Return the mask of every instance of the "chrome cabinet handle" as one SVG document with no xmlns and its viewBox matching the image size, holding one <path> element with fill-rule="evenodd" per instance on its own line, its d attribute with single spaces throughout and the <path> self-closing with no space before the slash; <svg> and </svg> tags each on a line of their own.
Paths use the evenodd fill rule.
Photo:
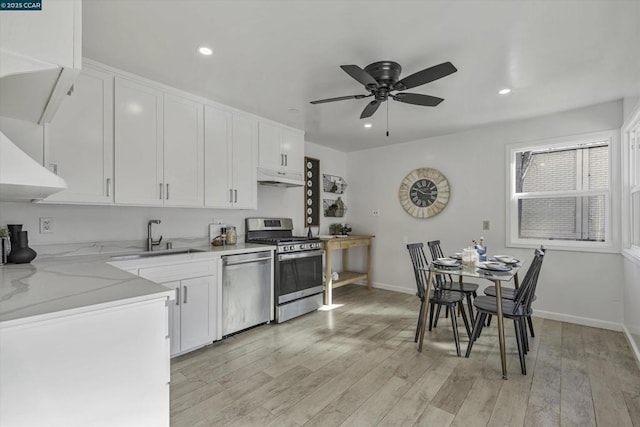
<svg viewBox="0 0 640 427">
<path fill-rule="evenodd" d="M 284 154 L 281 154 L 281 166 L 284 166 Z"/>
<path fill-rule="evenodd" d="M 163 185 L 161 182 L 159 185 L 159 199 L 162 200 L 163 198 Z"/>
<path fill-rule="evenodd" d="M 167 182 L 166 187 L 166 200 L 169 200 L 169 196 L 170 198 L 169 193 L 170 195 L 169 190 L 169 185 Z"/>
<path fill-rule="evenodd" d="M 58 173 L 58 169 L 57 164 L 53 163 L 50 163 L 49 166 L 50 170 L 55 174 L 57 175 Z"/>
<path fill-rule="evenodd" d="M 288 166 L 288 156 L 289 155 L 285 154 L 285 166 Z"/>
<path fill-rule="evenodd" d="M 180 288 L 178 288 L 180 287 L 176 288 L 176 305 L 180 306 Z"/>
<path fill-rule="evenodd" d="M 234 203 L 237 203 L 237 189 L 234 189 Z"/>
<path fill-rule="evenodd" d="M 109 197 L 111 192 L 111 178 L 107 178 L 106 181 L 106 196 Z"/>
<path fill-rule="evenodd" d="M 185 304 L 187 303 L 187 299 L 188 289 L 186 285 L 184 287 L 184 296 L 183 303 Z"/>
<path fill-rule="evenodd" d="M 229 189 L 229 202 L 232 203 L 233 203 L 233 189 Z"/>
</svg>

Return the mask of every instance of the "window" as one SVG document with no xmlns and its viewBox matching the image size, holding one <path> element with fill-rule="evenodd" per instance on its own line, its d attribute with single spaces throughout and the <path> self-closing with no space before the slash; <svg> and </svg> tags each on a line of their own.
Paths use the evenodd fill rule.
<svg viewBox="0 0 640 427">
<path fill-rule="evenodd" d="M 624 245 L 626 252 L 631 254 L 640 259 L 640 103 L 628 122 L 623 128 L 622 132 L 623 144 L 623 209 Z"/>
<path fill-rule="evenodd" d="M 611 189 L 612 151 L 616 132 L 600 132 L 598 133 L 508 147 L 509 171 L 509 201 L 507 209 L 508 229 L 508 246 L 529 247 L 544 245 L 575 250 L 613 250 L 611 222 L 612 212 Z"/>
</svg>

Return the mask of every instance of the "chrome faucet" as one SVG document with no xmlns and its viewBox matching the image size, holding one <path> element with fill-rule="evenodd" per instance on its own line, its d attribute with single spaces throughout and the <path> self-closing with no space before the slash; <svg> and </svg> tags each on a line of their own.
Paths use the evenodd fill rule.
<svg viewBox="0 0 640 427">
<path fill-rule="evenodd" d="M 160 239 L 156 241 L 153 240 L 152 235 L 152 224 L 160 224 L 162 220 L 153 219 L 148 221 L 148 227 L 147 247 L 147 251 L 152 251 L 154 246 L 159 246 L 162 240 L 163 236 L 160 236 Z"/>
</svg>

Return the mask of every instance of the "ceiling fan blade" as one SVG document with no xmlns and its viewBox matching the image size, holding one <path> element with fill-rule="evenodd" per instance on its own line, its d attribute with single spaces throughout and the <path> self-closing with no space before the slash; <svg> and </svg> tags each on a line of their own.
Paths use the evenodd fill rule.
<svg viewBox="0 0 640 427">
<path fill-rule="evenodd" d="M 376 80 L 367 72 L 358 66 L 356 65 L 343 65 L 339 67 L 341 68 L 348 74 L 353 78 L 362 84 L 367 87 L 376 88 L 379 86 Z"/>
<path fill-rule="evenodd" d="M 318 104 L 330 102 L 346 100 L 351 99 L 361 99 L 369 96 L 373 96 L 370 94 L 368 95 L 355 95 L 339 97 L 325 99 L 313 101 L 309 102 L 312 104 Z"/>
<path fill-rule="evenodd" d="M 381 101 L 377 100 L 373 100 L 365 107 L 361 114 L 360 119 L 371 117 L 377 110 L 379 107 L 381 103 Z"/>
<path fill-rule="evenodd" d="M 397 82 L 394 86 L 394 90 L 407 90 L 436 80 L 444 77 L 457 71 L 457 68 L 450 62 L 446 62 L 435 66 L 419 71 Z"/>
<path fill-rule="evenodd" d="M 397 93 L 399 94 L 393 95 L 393 99 L 400 102 L 417 105 L 426 106 L 431 106 L 431 107 L 439 105 L 444 99 L 442 98 L 427 95 L 411 93 Z"/>
</svg>

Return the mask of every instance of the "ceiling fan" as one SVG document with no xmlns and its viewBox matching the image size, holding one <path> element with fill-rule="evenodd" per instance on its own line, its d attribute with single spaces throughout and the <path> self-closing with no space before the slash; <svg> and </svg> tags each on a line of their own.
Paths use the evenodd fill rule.
<svg viewBox="0 0 640 427">
<path fill-rule="evenodd" d="M 377 110 L 382 102 L 387 101 L 389 97 L 397 101 L 410 104 L 435 107 L 442 102 L 443 98 L 420 94 L 402 92 L 394 94 L 390 92 L 407 90 L 442 78 L 457 71 L 456 67 L 450 62 L 445 62 L 438 65 L 421 70 L 402 79 L 399 79 L 402 68 L 398 63 L 391 61 L 380 61 L 368 65 L 363 69 L 356 65 L 345 65 L 339 66 L 350 76 L 362 84 L 369 93 L 367 94 L 345 96 L 312 101 L 311 104 L 317 104 L 352 99 L 375 98 L 364 109 L 361 114 L 360 119 L 371 117 Z"/>
</svg>

